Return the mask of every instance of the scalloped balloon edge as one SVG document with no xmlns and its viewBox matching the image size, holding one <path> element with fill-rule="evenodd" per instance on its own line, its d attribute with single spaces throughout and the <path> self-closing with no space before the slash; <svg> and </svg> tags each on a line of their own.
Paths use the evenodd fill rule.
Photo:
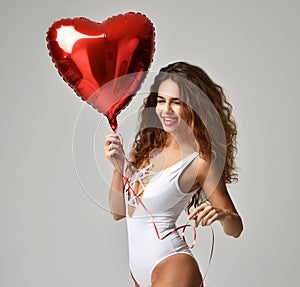
<svg viewBox="0 0 300 287">
<path fill-rule="evenodd" d="M 154 59 L 154 57 L 156 50 L 155 36 L 156 37 L 155 27 L 152 21 L 144 14 L 140 12 L 135 12 L 129 11 L 124 14 L 120 13 L 109 17 L 100 22 L 95 21 L 88 18 L 84 16 L 80 16 L 72 18 L 63 18 L 59 20 L 53 22 L 51 26 L 48 29 L 46 33 L 46 41 L 47 45 L 48 53 L 59 75 L 63 80 L 80 99 L 85 103 L 89 105 L 99 113 L 100 113 L 106 116 L 109 122 L 109 123 L 111 127 L 110 121 L 107 116 L 107 115 L 101 112 L 94 106 L 86 100 L 79 94 L 76 91 L 64 78 L 62 74 L 60 72 L 57 65 L 56 64 L 52 55 L 52 53 L 49 47 L 50 33 L 54 27 L 54 25 L 59 23 L 61 25 L 57 27 L 59 27 L 63 26 L 63 24 L 59 22 L 69 20 L 72 22 L 75 19 L 81 18 L 84 19 L 95 22 L 95 23 L 100 24 L 112 18 L 120 16 L 120 15 L 125 16 L 132 13 L 136 15 L 140 15 L 146 18 L 146 23 L 150 23 L 153 28 L 153 50 L 151 60 L 148 67 L 146 71 L 144 71 L 145 75 L 141 81 L 138 85 L 135 92 L 133 94 L 129 95 L 130 99 L 127 104 L 114 115 L 114 119 L 116 120 L 117 116 L 130 104 L 133 99 L 133 98 L 138 92 L 141 88 L 146 79 Z"/>
</svg>

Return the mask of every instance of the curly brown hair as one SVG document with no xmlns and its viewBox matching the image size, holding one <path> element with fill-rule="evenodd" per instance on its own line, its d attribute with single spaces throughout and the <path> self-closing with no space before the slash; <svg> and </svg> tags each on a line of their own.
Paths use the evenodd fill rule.
<svg viewBox="0 0 300 287">
<path fill-rule="evenodd" d="M 214 83 L 205 71 L 197 66 L 182 62 L 175 62 L 161 69 L 157 76 L 156 76 L 149 95 L 145 100 L 141 108 L 139 128 L 134 141 L 131 154 L 131 163 L 135 168 L 139 168 L 149 161 L 149 157 L 152 152 L 162 148 L 166 145 L 167 133 L 162 128 L 161 122 L 155 112 L 155 108 L 157 103 L 157 95 L 160 84 L 167 79 L 171 79 L 179 86 L 180 98 L 184 106 L 182 118 L 190 128 L 193 136 L 198 144 L 198 151 L 200 156 L 211 164 L 214 163 L 215 167 L 219 169 L 220 174 L 226 183 L 238 182 L 238 176 L 236 172 L 235 157 L 237 150 L 237 141 L 236 143 L 237 130 L 236 123 L 232 115 L 232 106 L 227 100 L 224 94 L 222 87 Z M 195 194 L 187 207 L 187 212 L 192 206 L 196 207 L 201 203 L 200 189 Z"/>
</svg>

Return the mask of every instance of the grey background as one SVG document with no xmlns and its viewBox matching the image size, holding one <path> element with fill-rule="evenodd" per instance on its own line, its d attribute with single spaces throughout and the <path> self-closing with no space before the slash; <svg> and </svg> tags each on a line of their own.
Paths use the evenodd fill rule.
<svg viewBox="0 0 300 287">
<path fill-rule="evenodd" d="M 212 287 L 223 286 L 233 287 L 244 286 L 298 286 L 300 278 L 298 270 L 299 246 L 298 217 L 299 193 L 298 183 L 299 175 L 299 130 L 296 126 L 299 121 L 299 52 L 300 48 L 299 15 L 299 1 L 190 1 L 118 1 L 90 0 L 80 1 L 2 0 L 0 6 L 1 20 L 1 112 L 0 116 L 1 138 L 0 223 L 1 229 L 0 262 L 0 286 L 8 287 L 27 286 L 57 287 L 62 286 L 133 286 L 129 274 L 125 221 L 114 222 L 107 210 L 108 183 L 111 177 L 110 165 L 103 156 L 104 135 L 110 131 L 106 119 L 81 101 L 59 76 L 46 50 L 45 32 L 53 22 L 62 18 L 84 16 L 99 22 L 113 15 L 130 11 L 139 11 L 147 15 L 156 26 L 156 51 L 151 71 L 156 74 L 160 67 L 174 61 L 184 60 L 203 67 L 217 83 L 223 86 L 233 108 L 239 131 L 239 151 L 237 159 L 240 170 L 240 182 L 227 187 L 244 221 L 245 229 L 240 239 L 233 239 L 224 235 L 219 224 L 214 224 L 216 234 L 215 253 L 205 284 Z M 149 85 L 148 80 L 140 93 L 119 117 L 120 130 L 128 146 L 134 130 L 135 116 Z M 205 228 L 198 230 L 198 241 L 194 252 L 204 272 L 206 268 L 210 244 L 210 230 Z"/>
</svg>

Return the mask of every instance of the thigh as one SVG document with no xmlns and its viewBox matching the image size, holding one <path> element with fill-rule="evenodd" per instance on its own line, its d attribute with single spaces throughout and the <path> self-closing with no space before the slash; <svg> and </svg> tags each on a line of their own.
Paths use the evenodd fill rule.
<svg viewBox="0 0 300 287">
<path fill-rule="evenodd" d="M 134 277 L 130 271 L 130 273 L 132 278 L 135 284 L 135 287 L 140 287 L 136 281 Z"/>
<path fill-rule="evenodd" d="M 161 261 L 154 269 L 152 273 L 152 287 L 199 287 L 202 280 L 202 277 L 197 263 L 193 257 L 189 255 L 184 253 L 172 255 Z"/>
</svg>

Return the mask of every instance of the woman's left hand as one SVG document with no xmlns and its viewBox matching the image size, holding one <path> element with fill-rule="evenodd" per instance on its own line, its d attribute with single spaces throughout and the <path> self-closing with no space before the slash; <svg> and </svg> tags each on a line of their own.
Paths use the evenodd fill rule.
<svg viewBox="0 0 300 287">
<path fill-rule="evenodd" d="M 208 226 L 210 225 L 217 220 L 220 221 L 224 220 L 229 214 L 231 212 L 222 209 L 220 208 L 214 207 L 208 203 L 202 203 L 197 207 L 189 214 L 188 219 L 191 220 L 191 219 L 195 220 L 195 228 L 196 226 L 197 228 L 201 221 L 202 226 Z"/>
</svg>

